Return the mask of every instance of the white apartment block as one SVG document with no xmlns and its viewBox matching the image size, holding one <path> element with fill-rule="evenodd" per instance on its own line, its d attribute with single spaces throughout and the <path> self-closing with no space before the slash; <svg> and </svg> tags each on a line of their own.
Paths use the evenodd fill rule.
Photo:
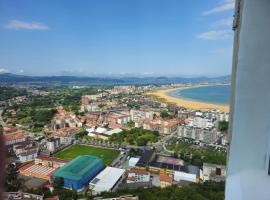
<svg viewBox="0 0 270 200">
<path fill-rule="evenodd" d="M 212 128 L 214 125 L 214 123 L 209 119 L 201 117 L 193 117 L 195 118 L 190 118 L 188 124 L 188 126 L 191 126 L 201 128 Z"/>
<path fill-rule="evenodd" d="M 130 110 L 131 120 L 133 121 L 137 121 L 143 119 L 153 119 L 154 112 L 152 111 L 138 110 L 132 109 Z"/>
<path fill-rule="evenodd" d="M 215 143 L 218 138 L 218 134 L 219 134 L 215 128 L 208 129 L 204 129 L 196 127 L 189 126 L 185 125 L 182 125 L 178 127 L 178 136 L 186 138 L 195 139 L 193 140 L 202 141 L 208 143 Z"/>
</svg>

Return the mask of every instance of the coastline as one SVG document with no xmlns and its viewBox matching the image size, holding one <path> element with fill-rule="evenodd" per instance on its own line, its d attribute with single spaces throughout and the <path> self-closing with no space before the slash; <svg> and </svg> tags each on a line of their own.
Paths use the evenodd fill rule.
<svg viewBox="0 0 270 200">
<path fill-rule="evenodd" d="M 196 86 L 180 87 L 177 88 L 160 90 L 146 93 L 148 95 L 153 96 L 165 102 L 175 104 L 178 106 L 185 107 L 185 108 L 202 110 L 215 109 L 222 111 L 220 112 L 224 112 L 228 113 L 229 111 L 229 106 L 225 105 L 216 104 L 204 102 L 196 101 L 197 100 L 192 100 L 170 96 L 170 94 L 169 93 L 174 91 L 176 90 L 180 90 L 193 88 L 202 87 L 213 86 L 211 85 L 200 85 Z"/>
</svg>

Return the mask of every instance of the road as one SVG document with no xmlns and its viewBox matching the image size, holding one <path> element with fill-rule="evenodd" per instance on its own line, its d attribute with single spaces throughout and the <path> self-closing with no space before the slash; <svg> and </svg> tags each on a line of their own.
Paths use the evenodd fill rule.
<svg viewBox="0 0 270 200">
<path fill-rule="evenodd" d="M 164 150 L 163 145 L 167 143 L 168 140 L 169 142 L 169 140 L 177 135 L 177 131 L 176 131 L 172 133 L 171 134 L 166 136 L 162 138 L 161 139 L 161 140 L 154 144 L 152 145 L 158 150 L 156 151 L 162 152 Z"/>
</svg>

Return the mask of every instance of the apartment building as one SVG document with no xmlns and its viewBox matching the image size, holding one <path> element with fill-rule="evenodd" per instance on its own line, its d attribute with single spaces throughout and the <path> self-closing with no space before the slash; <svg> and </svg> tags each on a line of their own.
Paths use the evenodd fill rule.
<svg viewBox="0 0 270 200">
<path fill-rule="evenodd" d="M 139 128 L 141 127 L 144 129 L 153 131 L 157 131 L 161 134 L 163 134 L 165 135 L 173 133 L 173 132 L 177 131 L 179 123 L 180 123 L 179 119 L 163 119 L 160 118 L 151 120 L 145 119 L 138 122 L 135 122 L 135 127 Z"/>
<path fill-rule="evenodd" d="M 134 121 L 138 121 L 142 119 L 153 119 L 154 113 L 153 111 L 144 110 L 140 110 L 132 109 L 130 110 L 131 120 Z"/>
<path fill-rule="evenodd" d="M 48 138 L 46 144 L 47 149 L 51 152 L 54 152 L 60 145 L 60 138 L 56 138 L 52 137 L 50 138 Z"/>
<path fill-rule="evenodd" d="M 201 141 L 207 143 L 213 143 L 217 141 L 219 133 L 216 128 L 201 128 L 190 126 L 184 125 L 182 125 L 178 127 L 178 136 L 186 138 L 195 139 L 193 140 Z"/>
<path fill-rule="evenodd" d="M 19 131 L 15 131 L 17 132 L 13 132 L 6 134 L 4 134 L 5 142 L 6 146 L 8 146 L 23 142 L 25 142 L 27 140 L 28 136 L 25 132 Z"/>
<path fill-rule="evenodd" d="M 126 124 L 131 121 L 131 116 L 128 112 L 122 111 L 124 112 L 110 112 L 107 116 L 106 118 L 110 125 L 111 124 L 118 124 L 122 125 Z"/>
<path fill-rule="evenodd" d="M 150 172 L 149 172 L 144 169 L 135 168 L 131 168 L 127 173 L 128 174 L 127 179 L 127 183 L 131 183 L 144 182 L 149 182 L 150 180 Z"/>
<path fill-rule="evenodd" d="M 58 110 L 58 112 L 55 116 L 51 122 L 51 129 L 53 130 L 62 129 L 60 128 L 75 127 L 82 127 L 82 123 L 78 117 L 73 112 L 69 112 L 65 111 L 63 107 L 61 105 Z"/>
</svg>

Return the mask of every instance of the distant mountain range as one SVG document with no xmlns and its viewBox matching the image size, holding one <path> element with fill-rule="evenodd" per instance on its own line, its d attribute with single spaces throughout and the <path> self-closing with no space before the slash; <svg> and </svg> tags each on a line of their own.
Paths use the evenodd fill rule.
<svg viewBox="0 0 270 200">
<path fill-rule="evenodd" d="M 88 84 L 91 85 L 96 85 L 100 84 L 103 85 L 113 85 L 117 84 L 121 85 L 128 84 L 142 85 L 151 84 L 165 84 L 184 83 L 188 83 L 211 82 L 218 82 L 229 83 L 231 76 L 211 77 L 195 77 L 191 78 L 179 77 L 140 77 L 121 77 L 117 78 L 101 77 L 88 77 L 66 76 L 31 76 L 19 75 L 8 73 L 2 73 L 0 76 L 0 84 L 14 84 L 25 83 L 48 84 L 70 84 L 74 85 L 75 84 L 84 85 Z"/>
</svg>

